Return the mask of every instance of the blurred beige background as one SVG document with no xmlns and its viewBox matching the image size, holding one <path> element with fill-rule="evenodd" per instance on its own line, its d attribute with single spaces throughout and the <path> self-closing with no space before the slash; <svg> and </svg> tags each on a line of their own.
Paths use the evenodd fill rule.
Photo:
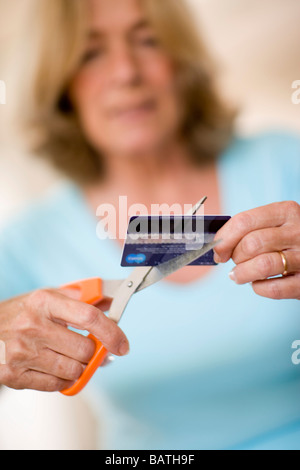
<svg viewBox="0 0 300 470">
<path fill-rule="evenodd" d="M 300 10 L 300 0 L 187 0 L 196 11 L 199 27 L 204 33 L 208 44 L 220 66 L 220 86 L 225 95 L 241 106 L 241 112 L 237 124 L 238 131 L 248 134 L 272 128 L 287 129 L 300 132 L 300 107 L 291 103 L 292 82 L 300 78 L 300 30 L 299 26 Z M 11 38 L 20 39 L 23 44 L 27 41 L 22 35 L 20 27 L 30 0 L 0 0 L 0 79 L 7 81 L 7 106 L 0 106 L 0 136 L 1 140 L 0 153 L 0 227 L 16 211 L 20 210 L 30 200 L 58 179 L 55 173 L 36 160 L 32 163 L 18 147 L 16 136 L 9 134 L 7 123 L 10 113 L 10 105 L 14 98 L 13 75 L 7 71 L 6 63 L 13 67 L 17 57 L 12 46 Z"/>
<path fill-rule="evenodd" d="M 199 26 L 204 32 L 207 42 L 220 65 L 219 85 L 227 97 L 242 108 L 237 124 L 237 130 L 246 135 L 269 129 L 284 129 L 300 132 L 300 107 L 291 103 L 292 82 L 300 78 L 300 0 L 189 0 L 197 15 Z M 13 392 L 3 389 L 0 393 L 0 448 L 92 448 L 94 444 L 94 422 L 92 413 L 84 397 L 71 401 L 57 395 L 43 395 L 30 392 Z M 14 99 L 13 68 L 17 56 L 12 45 L 12 39 L 20 39 L 23 44 L 27 38 L 21 37 L 20 28 L 29 0 L 0 0 L 0 79 L 7 82 L 7 105 L 0 106 L 0 227 L 26 204 L 57 181 L 58 176 L 46 166 L 24 154 L 18 143 L 17 137 L 8 125 L 12 103 Z M 63 432 L 57 433 L 57 422 L 62 426 Z"/>
</svg>

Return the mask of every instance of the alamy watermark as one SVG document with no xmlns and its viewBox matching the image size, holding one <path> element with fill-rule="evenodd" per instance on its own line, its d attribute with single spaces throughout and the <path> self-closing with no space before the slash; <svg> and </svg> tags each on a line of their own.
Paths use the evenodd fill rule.
<svg viewBox="0 0 300 470">
<path fill-rule="evenodd" d="M 295 80 L 292 84 L 292 89 L 295 90 L 292 94 L 292 95 L 291 99 L 293 104 L 298 105 L 300 104 L 300 80 Z"/>
<path fill-rule="evenodd" d="M 0 80 L 0 105 L 5 105 L 6 103 L 6 83 L 2 80 Z"/>
<path fill-rule="evenodd" d="M 141 238 L 155 240 L 161 239 L 166 240 L 183 240 L 200 242 L 199 238 L 204 236 L 204 206 L 200 207 L 195 218 L 186 215 L 192 213 L 193 208 L 193 204 L 186 204 L 182 205 L 178 203 L 171 205 L 166 203 L 156 204 L 151 204 L 150 210 L 143 204 L 136 203 L 129 206 L 127 196 L 119 196 L 118 207 L 108 203 L 100 204 L 97 209 L 96 215 L 100 220 L 97 226 L 97 237 L 101 240 L 107 239 L 116 240 L 126 240 L 128 236 L 134 241 Z"/>
<path fill-rule="evenodd" d="M 295 350 L 292 355 L 292 363 L 297 366 L 300 365 L 300 340 L 295 340 L 292 345 L 292 349 Z"/>
</svg>

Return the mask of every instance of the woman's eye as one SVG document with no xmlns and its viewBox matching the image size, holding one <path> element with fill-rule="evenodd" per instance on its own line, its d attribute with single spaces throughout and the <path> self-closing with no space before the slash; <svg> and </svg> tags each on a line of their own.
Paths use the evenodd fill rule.
<svg viewBox="0 0 300 470">
<path fill-rule="evenodd" d="M 104 51 L 102 49 L 98 48 L 95 49 L 87 50 L 83 55 L 81 62 L 83 64 L 85 64 L 89 62 L 102 56 Z"/>
<path fill-rule="evenodd" d="M 142 37 L 138 39 L 139 44 L 143 46 L 149 47 L 153 47 L 153 48 L 158 46 L 159 44 L 159 43 L 158 39 L 154 36 L 145 36 L 147 37 Z"/>
</svg>

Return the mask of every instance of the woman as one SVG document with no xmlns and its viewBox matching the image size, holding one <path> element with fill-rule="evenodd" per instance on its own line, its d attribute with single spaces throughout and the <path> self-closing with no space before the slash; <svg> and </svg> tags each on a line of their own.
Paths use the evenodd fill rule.
<svg viewBox="0 0 300 470">
<path fill-rule="evenodd" d="M 74 181 L 3 231 L 1 239 L 1 264 L 4 268 L 1 280 L 0 337 L 6 348 L 6 364 L 0 367 L 0 382 L 10 387 L 52 391 L 63 390 L 80 376 L 93 351 L 92 342 L 66 326 L 89 331 L 99 338 L 111 353 L 127 357 L 98 372 L 89 387 L 102 423 L 102 446 L 114 449 L 178 449 L 299 447 L 300 408 L 298 371 L 291 361 L 291 346 L 297 336 L 300 290 L 300 209 L 299 205 L 300 145 L 297 138 L 277 135 L 261 136 L 255 139 L 238 139 L 233 136 L 233 116 L 219 100 L 211 79 L 213 68 L 183 3 L 170 0 L 98 0 L 76 1 L 53 0 L 35 3 L 37 62 L 31 65 L 30 89 L 24 94 L 27 98 L 25 121 L 32 134 L 34 149 L 46 155 Z M 187 268 L 136 297 L 122 321 L 122 330 L 104 315 L 105 306 L 91 307 L 78 302 L 73 293 L 54 288 L 74 280 L 89 277 L 119 278 L 125 276 L 120 264 L 122 241 L 98 240 L 95 235 L 97 206 L 108 202 L 118 208 L 119 195 L 127 195 L 128 205 L 141 202 L 148 208 L 155 203 L 193 203 L 203 195 L 209 196 L 205 212 L 234 215 L 231 221 L 216 235 L 224 240 L 215 251 L 219 268 Z M 237 265 L 228 276 L 230 258 Z M 289 299 L 282 303 L 272 299 Z"/>
</svg>

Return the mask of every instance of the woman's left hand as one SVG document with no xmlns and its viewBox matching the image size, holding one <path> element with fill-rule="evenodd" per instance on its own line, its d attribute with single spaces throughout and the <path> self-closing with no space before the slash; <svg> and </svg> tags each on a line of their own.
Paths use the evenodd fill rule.
<svg viewBox="0 0 300 470">
<path fill-rule="evenodd" d="M 240 285 L 252 282 L 254 292 L 261 296 L 273 299 L 300 299 L 300 205 L 293 201 L 272 204 L 241 213 L 233 217 L 217 234 L 215 239 L 223 239 L 221 243 L 215 248 L 215 262 L 224 264 L 232 258 L 236 266 L 229 275 L 231 279 Z"/>
</svg>

